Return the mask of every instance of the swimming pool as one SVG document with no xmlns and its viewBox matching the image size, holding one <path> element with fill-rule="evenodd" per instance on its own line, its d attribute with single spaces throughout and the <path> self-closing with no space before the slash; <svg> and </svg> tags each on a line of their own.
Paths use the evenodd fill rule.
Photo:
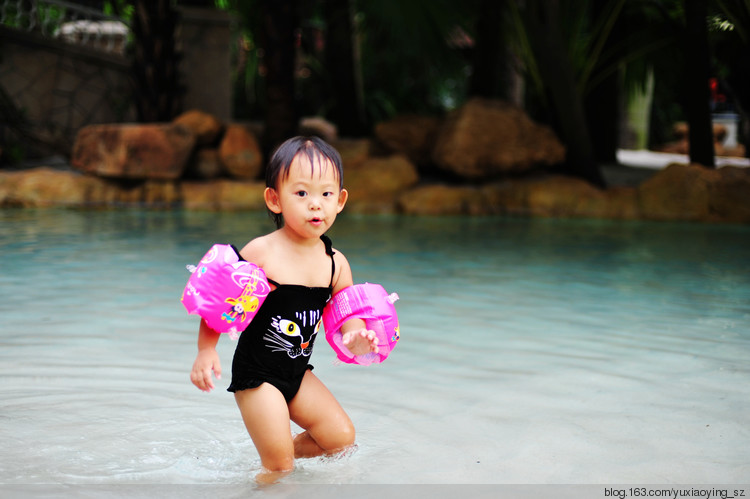
<svg viewBox="0 0 750 499">
<path fill-rule="evenodd" d="M 741 483 L 750 477 L 750 227 L 685 224 L 494 218 L 432 218 L 341 216 L 330 234 L 336 247 L 348 256 L 357 281 L 377 282 L 398 293 L 402 341 L 384 365 L 364 367 L 335 364 L 333 351 L 321 339 L 312 358 L 316 371 L 352 417 L 358 432 L 356 452 L 342 458 L 301 460 L 286 484 L 521 483 Z M 178 300 L 188 275 L 184 265 L 193 263 L 215 242 L 241 243 L 272 228 L 265 214 L 152 211 L 1 210 L 0 215 L 2 346 L 0 353 L 1 484 L 231 484 L 250 487 L 260 464 L 232 397 L 227 391 L 234 342 L 224 336 L 219 344 L 225 375 L 212 394 L 200 393 L 187 378 L 195 355 L 197 318 L 187 315 Z"/>
</svg>

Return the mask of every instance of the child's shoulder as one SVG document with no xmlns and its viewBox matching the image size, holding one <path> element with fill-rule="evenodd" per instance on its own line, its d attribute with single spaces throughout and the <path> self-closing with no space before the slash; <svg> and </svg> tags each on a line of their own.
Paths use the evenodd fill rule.
<svg viewBox="0 0 750 499">
<path fill-rule="evenodd" d="M 245 260 L 261 265 L 270 251 L 272 246 L 272 242 L 269 235 L 261 236 L 251 240 L 240 250 L 240 254 Z"/>
</svg>

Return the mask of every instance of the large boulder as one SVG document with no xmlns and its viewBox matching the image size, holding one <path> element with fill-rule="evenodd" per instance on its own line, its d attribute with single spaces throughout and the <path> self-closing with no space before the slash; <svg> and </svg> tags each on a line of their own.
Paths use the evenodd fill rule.
<svg viewBox="0 0 750 499">
<path fill-rule="evenodd" d="M 233 123 L 227 126 L 219 147 L 219 158 L 226 172 L 232 177 L 238 179 L 256 179 L 262 171 L 262 151 L 254 132 L 246 125 Z"/>
<path fill-rule="evenodd" d="M 750 223 L 750 168 L 743 168 L 726 166 L 718 169 L 718 175 L 710 187 L 710 206 L 712 213 L 720 215 L 722 221 L 742 223 Z"/>
<path fill-rule="evenodd" d="M 181 186 L 182 207 L 192 210 L 266 210 L 263 194 L 265 190 L 265 183 L 257 181 L 245 181 L 222 179 L 218 179 L 210 181 L 184 181 Z"/>
<path fill-rule="evenodd" d="M 103 177 L 114 178 L 174 180 L 182 176 L 195 145 L 195 136 L 185 127 L 171 123 L 167 124 L 118 124 L 92 125 L 84 127 L 78 132 L 71 155 L 71 166 L 83 172 Z"/>
<path fill-rule="evenodd" d="M 190 110 L 183 113 L 174 119 L 173 123 L 186 127 L 195 135 L 197 146 L 211 146 L 216 144 L 223 131 L 223 125 L 219 119 L 213 115 L 199 110 Z"/>
<path fill-rule="evenodd" d="M 375 138 L 388 152 L 405 154 L 415 165 L 422 166 L 431 163 L 431 158 L 436 136 L 442 123 L 442 118 L 414 115 L 404 115 L 377 124 L 374 130 Z"/>
<path fill-rule="evenodd" d="M 750 222 L 750 205 L 747 201 L 750 197 L 750 168 L 726 167 L 714 169 L 694 164 L 673 164 L 660 171 L 644 182 L 637 188 L 640 211 L 644 219 L 661 220 L 678 220 L 712 222 L 733 222 L 746 223 Z"/>
<path fill-rule="evenodd" d="M 565 158 L 565 148 L 550 128 L 533 122 L 520 108 L 501 101 L 475 98 L 469 100 L 465 105 L 449 114 L 442 126 L 435 141 L 432 157 L 438 167 L 459 177 L 472 180 L 490 179 L 505 175 L 531 171 L 541 167 L 549 167 L 563 162 Z"/>
<path fill-rule="evenodd" d="M 356 166 L 345 168 L 344 182 L 345 188 L 349 191 L 350 199 L 348 206 L 351 211 L 382 212 L 393 212 L 397 195 L 415 185 L 419 179 L 416 168 L 404 155 L 393 155 L 391 156 L 370 158 L 360 163 L 355 163 Z"/>
</svg>

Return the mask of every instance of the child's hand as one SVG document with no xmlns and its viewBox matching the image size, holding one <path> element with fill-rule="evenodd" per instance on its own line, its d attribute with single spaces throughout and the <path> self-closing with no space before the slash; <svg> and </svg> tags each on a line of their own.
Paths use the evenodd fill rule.
<svg viewBox="0 0 750 499">
<path fill-rule="evenodd" d="M 342 337 L 343 343 L 353 355 L 363 355 L 371 352 L 374 353 L 378 353 L 379 349 L 377 343 L 377 338 L 375 332 L 364 328 L 343 333 Z"/>
<path fill-rule="evenodd" d="M 221 379 L 221 367 L 220 360 L 215 348 L 205 348 L 199 351 L 193 366 L 190 376 L 192 383 L 201 390 L 208 392 L 214 388 L 214 384 L 211 376 L 212 370 L 217 379 Z"/>
</svg>

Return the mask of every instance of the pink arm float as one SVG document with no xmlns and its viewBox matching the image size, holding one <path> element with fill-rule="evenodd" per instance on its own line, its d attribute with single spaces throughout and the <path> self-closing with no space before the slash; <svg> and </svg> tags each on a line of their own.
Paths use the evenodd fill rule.
<svg viewBox="0 0 750 499">
<path fill-rule="evenodd" d="M 270 291 L 270 287 L 263 270 L 255 264 L 242 260 L 235 248 L 231 245 L 215 244 L 204 256 L 194 270 L 189 267 L 193 273 L 186 284 L 181 300 L 188 313 L 200 315 L 211 328 L 220 333 L 228 333 L 234 340 L 245 329 L 255 315 Z"/>
<path fill-rule="evenodd" d="M 396 293 L 388 294 L 383 287 L 377 284 L 367 283 L 350 286 L 341 290 L 335 294 L 326 306 L 323 313 L 323 322 L 327 340 L 336 353 L 339 360 L 348 363 L 367 365 L 384 361 L 400 339 L 399 325 L 394 303 L 399 298 Z M 367 329 L 376 333 L 379 352 L 354 356 L 343 343 L 341 328 L 344 323 L 353 318 L 363 319 Z"/>
</svg>

